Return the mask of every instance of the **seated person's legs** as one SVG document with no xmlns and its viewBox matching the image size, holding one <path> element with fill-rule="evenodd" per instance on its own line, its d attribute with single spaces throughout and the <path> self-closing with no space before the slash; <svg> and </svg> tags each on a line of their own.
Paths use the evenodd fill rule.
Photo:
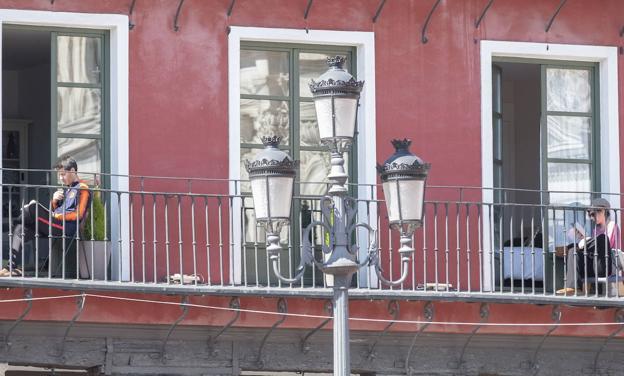
<svg viewBox="0 0 624 376">
<path fill-rule="evenodd" d="M 41 237 L 48 237 L 50 233 L 54 236 L 63 236 L 63 223 L 56 220 L 49 221 L 49 211 L 35 201 L 31 201 L 30 203 L 22 208 L 22 213 L 13 229 L 12 233 L 11 246 L 8 266 L 0 271 L 0 277 L 5 277 L 10 275 L 17 276 L 22 275 L 22 253 L 25 243 L 34 239 L 37 231 Z M 73 236 L 73 234 L 64 234 L 67 236 Z"/>
<path fill-rule="evenodd" d="M 582 287 L 582 275 L 577 271 L 584 270 L 583 257 L 579 257 L 584 251 L 574 246 L 569 248 L 568 248 L 566 256 L 566 275 L 565 288 L 570 289 L 578 289 Z"/>
<path fill-rule="evenodd" d="M 578 257 L 582 257 L 587 263 L 587 267 L 580 270 L 582 276 L 585 275 L 585 269 L 587 270 L 587 277 L 606 277 L 610 275 L 612 270 L 611 266 L 612 260 L 607 261 L 606 257 L 609 247 L 608 239 L 605 234 L 601 234 L 594 239 L 593 241 L 589 242 L 586 248 L 586 254 L 581 253 Z"/>
</svg>

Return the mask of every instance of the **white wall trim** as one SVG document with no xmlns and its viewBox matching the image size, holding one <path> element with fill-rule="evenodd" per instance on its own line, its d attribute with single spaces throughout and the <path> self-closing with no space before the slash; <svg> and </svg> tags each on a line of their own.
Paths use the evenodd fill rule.
<svg viewBox="0 0 624 376">
<path fill-rule="evenodd" d="M 27 25 L 49 27 L 82 28 L 110 30 L 110 114 L 111 173 L 125 176 L 111 178 L 111 189 L 124 192 L 129 191 L 129 182 L 127 176 L 129 172 L 128 103 L 129 37 L 128 17 L 124 15 L 58 12 L 4 9 L 0 9 L 0 55 L 1 47 L 2 24 L 8 24 Z M 113 208 L 111 229 L 113 239 L 118 238 L 121 230 L 121 239 L 129 239 L 129 216 L 114 213 L 128 213 L 127 195 L 123 197 L 120 208 Z M 122 247 L 122 256 L 124 260 L 129 260 L 129 246 L 125 243 Z M 129 262 L 123 262 L 122 277 L 129 278 Z M 117 277 L 117 268 L 113 268 L 113 277 Z M 2 102 L 0 91 L 0 107 Z M 3 80 L 0 76 L 0 86 Z M 116 265 L 114 259 L 112 265 Z M 2 117 L 0 115 L 0 126 Z"/>
<path fill-rule="evenodd" d="M 600 118 L 601 166 L 601 186 L 603 192 L 617 194 L 617 201 L 619 207 L 620 175 L 618 74 L 618 47 L 541 43 L 498 41 L 483 40 L 480 45 L 481 59 L 481 147 L 482 169 L 482 187 L 487 188 L 493 187 L 493 164 L 492 105 L 492 57 L 514 57 L 518 58 L 594 62 L 599 63 L 599 114 Z M 484 262 L 484 275 L 485 287 L 489 287 L 491 276 L 491 264 Z M 491 189 L 483 189 L 482 197 L 485 203 L 493 203 L 493 195 Z M 489 221 L 490 216 L 484 213 L 484 217 Z M 489 228 L 490 224 L 484 223 L 484 228 Z M 490 239 L 485 239 L 488 244 Z"/>
<path fill-rule="evenodd" d="M 375 69 L 375 45 L 373 32 L 317 30 L 289 29 L 246 27 L 231 27 L 229 38 L 228 58 L 229 98 L 229 178 L 235 180 L 240 179 L 240 47 L 240 41 L 260 41 L 282 43 L 334 45 L 354 46 L 357 50 L 357 66 L 358 78 L 366 80 L 360 101 L 361 105 L 358 114 L 358 178 L 360 184 L 375 184 L 376 180 L 375 166 L 376 162 Z M 232 260 L 230 274 L 233 278 L 231 282 L 240 283 L 241 269 L 241 263 L 240 226 L 233 226 L 230 235 L 234 240 L 231 252 Z M 360 193 L 362 197 L 370 197 L 370 189 L 363 187 Z M 237 194 L 235 185 L 230 185 L 230 194 Z M 240 206 L 233 210 L 234 215 L 240 216 Z M 239 223 L 241 217 L 237 217 L 233 223 Z"/>
</svg>

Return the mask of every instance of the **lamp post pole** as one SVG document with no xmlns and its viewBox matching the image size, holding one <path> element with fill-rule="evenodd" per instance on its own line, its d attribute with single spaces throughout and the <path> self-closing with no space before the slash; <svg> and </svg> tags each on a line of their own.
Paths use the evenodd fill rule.
<svg viewBox="0 0 624 376">
<path fill-rule="evenodd" d="M 347 184 L 348 176 L 344 167 L 344 154 L 348 149 L 354 137 L 359 94 L 363 86 L 363 81 L 357 81 L 343 69 L 344 57 L 328 58 L 329 70 L 310 84 L 315 103 L 320 138 L 331 154 L 331 168 L 328 179 L 331 184 L 325 197 L 321 199 L 322 219 L 309 224 L 303 232 L 300 263 L 293 278 L 286 278 L 281 274 L 279 261 L 281 252 L 280 231 L 289 221 L 297 161 L 293 161 L 288 154 L 279 149 L 280 137 L 262 137 L 265 147 L 253 160 L 245 162 L 250 179 L 257 221 L 266 229 L 267 249 L 273 272 L 280 281 L 289 284 L 297 282 L 303 275 L 307 266 L 317 266 L 328 278 L 328 286 L 333 288 L 333 359 L 335 376 L 350 376 L 350 366 L 348 292 L 353 275 L 362 267 L 373 267 L 382 284 L 393 286 L 399 285 L 406 279 L 414 250 L 411 246 L 414 230 L 422 225 L 425 181 L 430 166 L 408 151 L 410 140 L 392 140 L 396 152 L 378 168 L 382 180 L 390 227 L 400 232 L 401 277 L 397 280 L 387 280 L 382 276 L 377 243 L 377 231 L 365 222 L 356 223 L 357 201 L 348 196 Z M 350 241 L 358 228 L 367 229 L 369 236 L 368 253 L 363 261 L 359 259 L 358 248 Z M 329 236 L 322 240 L 323 260 L 317 260 L 314 256 L 314 246 L 311 242 L 311 231 L 318 226 L 323 227 Z"/>
</svg>

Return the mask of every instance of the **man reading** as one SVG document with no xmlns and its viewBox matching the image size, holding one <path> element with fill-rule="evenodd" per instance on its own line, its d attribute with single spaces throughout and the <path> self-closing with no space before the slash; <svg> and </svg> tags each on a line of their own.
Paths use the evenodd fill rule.
<svg viewBox="0 0 624 376">
<path fill-rule="evenodd" d="M 71 157 L 67 156 L 60 159 L 54 167 L 58 173 L 59 181 L 65 186 L 55 192 L 50 203 L 51 211 L 45 206 L 34 200 L 22 208 L 21 216 L 17 220 L 18 224 L 13 228 L 9 261 L 7 267 L 0 270 L 0 277 L 15 276 L 22 276 L 22 252 L 25 242 L 35 239 L 35 234 L 46 237 L 51 236 L 72 238 L 78 229 L 80 222 L 86 213 L 90 195 L 88 186 L 84 183 L 80 182 L 77 173 L 77 162 Z"/>
</svg>

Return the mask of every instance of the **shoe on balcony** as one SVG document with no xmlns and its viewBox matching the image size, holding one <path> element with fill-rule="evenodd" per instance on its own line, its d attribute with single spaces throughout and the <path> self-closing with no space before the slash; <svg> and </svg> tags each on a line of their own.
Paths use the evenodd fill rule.
<svg viewBox="0 0 624 376">
<path fill-rule="evenodd" d="M 0 270 L 0 277 L 7 277 L 11 276 L 16 277 L 21 277 L 23 273 L 22 273 L 21 269 L 17 268 L 15 268 L 11 271 L 7 268 L 2 268 L 4 269 Z"/>
<path fill-rule="evenodd" d="M 581 289 L 577 289 L 568 287 L 566 288 L 560 289 L 556 291 L 556 295 L 561 295 L 570 296 L 580 294 L 578 295 L 583 294 L 583 290 Z"/>
</svg>

